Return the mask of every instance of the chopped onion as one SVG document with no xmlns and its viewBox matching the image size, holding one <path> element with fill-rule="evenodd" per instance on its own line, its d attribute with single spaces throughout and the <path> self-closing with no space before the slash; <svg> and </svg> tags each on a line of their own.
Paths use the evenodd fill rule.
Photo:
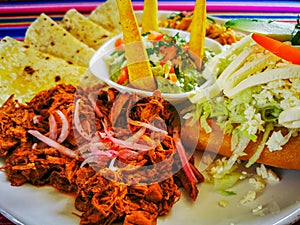
<svg viewBox="0 0 300 225">
<path fill-rule="evenodd" d="M 61 120 L 62 124 L 60 136 L 58 137 L 57 142 L 60 143 L 64 142 L 67 137 L 68 137 L 69 133 L 70 126 L 68 121 L 66 117 L 63 113 L 62 111 L 58 110 L 54 111 L 58 114 Z"/>
<path fill-rule="evenodd" d="M 91 139 L 92 139 L 90 135 L 85 132 L 81 125 L 79 115 L 79 109 L 80 99 L 79 99 L 75 102 L 74 115 L 74 121 L 75 127 L 79 133 L 82 137 L 89 141 L 91 141 Z"/>
<path fill-rule="evenodd" d="M 49 119 L 48 117 L 49 125 L 49 137 L 50 139 L 55 140 L 57 139 L 57 124 L 54 116 L 52 115 L 54 114 L 50 114 Z"/>
<path fill-rule="evenodd" d="M 42 120 L 42 116 L 40 115 L 34 115 L 33 119 L 33 123 L 36 124 L 37 124 Z"/>
<path fill-rule="evenodd" d="M 164 134 L 168 134 L 168 132 L 167 131 L 154 126 L 148 123 L 143 122 L 130 119 L 129 117 L 127 120 L 129 124 L 137 126 L 140 126 L 145 127 L 153 131 L 160 132 Z"/>
<path fill-rule="evenodd" d="M 77 158 L 78 156 L 75 152 L 68 148 L 47 137 L 39 132 L 40 131 L 32 130 L 28 130 L 28 133 L 32 135 L 49 146 L 54 148 L 56 149 L 62 154 L 72 158 Z"/>
</svg>

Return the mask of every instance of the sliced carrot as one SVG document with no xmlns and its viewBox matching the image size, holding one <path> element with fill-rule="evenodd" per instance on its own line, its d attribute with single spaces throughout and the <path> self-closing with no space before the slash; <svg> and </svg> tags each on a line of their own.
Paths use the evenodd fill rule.
<svg viewBox="0 0 300 225">
<path fill-rule="evenodd" d="M 115 48 L 119 48 L 120 46 L 124 45 L 124 42 L 122 38 L 118 38 L 115 43 Z"/>
<path fill-rule="evenodd" d="M 148 31 L 150 32 L 148 36 L 148 39 L 154 41 L 158 41 L 162 40 L 165 35 L 162 33 L 155 31 Z"/>
<path fill-rule="evenodd" d="M 296 64 L 300 65 L 300 50 L 296 48 L 279 41 L 275 40 L 271 38 L 260 34 L 256 33 L 252 34 L 252 39 L 257 43 L 267 50 L 271 52 L 281 58 L 294 64 Z"/>
<path fill-rule="evenodd" d="M 127 81 L 128 81 L 129 78 L 128 73 L 128 69 L 129 68 L 125 67 L 121 69 L 118 77 L 117 83 L 121 85 L 122 85 Z"/>
</svg>

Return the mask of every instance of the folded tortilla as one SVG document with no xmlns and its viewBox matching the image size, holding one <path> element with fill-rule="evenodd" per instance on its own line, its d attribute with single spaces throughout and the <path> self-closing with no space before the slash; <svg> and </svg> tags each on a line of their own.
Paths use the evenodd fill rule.
<svg viewBox="0 0 300 225">
<path fill-rule="evenodd" d="M 10 37 L 4 37 L 0 43 L 0 89 L 1 93 L 0 98 L 0 105 L 13 93 L 20 102 L 24 102 L 28 100 L 41 90 L 48 89 L 59 83 L 64 83 L 76 85 L 84 78 L 88 69 L 85 67 L 73 65 L 62 59 L 39 51 L 25 43 L 16 40 Z"/>
<path fill-rule="evenodd" d="M 88 67 L 89 61 L 95 52 L 95 50 L 89 47 L 76 38 L 61 26 L 60 26 L 46 14 L 42 13 L 29 27 L 26 33 L 24 42 L 34 47 L 40 51 L 50 54 L 54 56 L 62 58 L 69 62 L 77 65 L 84 66 Z"/>
<path fill-rule="evenodd" d="M 60 24 L 66 30 L 79 40 L 87 45 L 92 48 L 96 50 L 106 41 L 112 36 L 112 33 L 106 29 L 104 27 L 93 22 L 86 17 L 80 13 L 75 9 L 70 9 L 64 16 Z"/>
<path fill-rule="evenodd" d="M 98 24 L 102 26 L 106 29 L 115 34 L 119 34 L 122 30 L 120 22 L 120 16 L 119 18 L 118 8 L 116 0 L 107 0 L 107 1 L 101 4 L 94 10 L 93 10 L 89 16 L 89 19 Z"/>
</svg>

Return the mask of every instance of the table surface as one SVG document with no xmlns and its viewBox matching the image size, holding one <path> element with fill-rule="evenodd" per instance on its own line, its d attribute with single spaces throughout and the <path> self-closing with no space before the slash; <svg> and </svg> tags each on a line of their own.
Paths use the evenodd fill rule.
<svg viewBox="0 0 300 225">
<path fill-rule="evenodd" d="M 69 9 L 76 8 L 80 13 L 87 14 L 95 8 L 99 3 L 104 1 L 94 0 L 84 1 L 80 0 L 64 1 L 10 1 L 0 0 L 0 39 L 8 35 L 9 35 L 17 39 L 22 39 L 29 24 L 42 12 L 46 13 L 56 20 L 60 20 L 65 12 Z M 282 1 L 266 0 L 262 1 L 258 0 L 247 1 L 235 0 L 228 1 L 212 0 L 207 0 L 207 13 L 212 16 L 218 17 L 222 19 L 239 18 L 257 18 L 272 19 L 289 22 L 296 22 L 298 14 L 300 13 L 300 1 Z M 176 1 L 159 1 L 159 10 L 193 10 L 194 1 Z M 143 1 L 140 0 L 132 2 L 135 10 L 143 10 Z M 0 214 L 0 225 L 13 225 L 13 223 Z M 300 221 L 298 221 L 293 225 L 300 225 Z"/>
</svg>

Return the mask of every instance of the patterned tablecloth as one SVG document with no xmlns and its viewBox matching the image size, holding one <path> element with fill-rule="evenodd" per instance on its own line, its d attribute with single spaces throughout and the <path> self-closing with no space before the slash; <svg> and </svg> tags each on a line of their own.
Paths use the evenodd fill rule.
<svg viewBox="0 0 300 225">
<path fill-rule="evenodd" d="M 76 0 L 70 1 L 33 1 L 29 2 L 19 1 L 6 1 L 0 0 L 0 39 L 6 36 L 10 36 L 17 39 L 22 39 L 29 24 L 42 12 L 44 12 L 49 15 L 55 20 L 60 20 L 65 12 L 69 9 L 74 8 L 84 14 L 90 13 L 101 1 L 81 1 Z M 249 1 L 235 0 L 229 1 L 211 0 L 207 0 L 207 11 L 209 15 L 224 19 L 237 18 L 260 18 L 292 22 L 296 22 L 297 18 L 300 13 L 300 1 L 285 1 L 267 0 L 261 1 L 257 0 Z M 194 5 L 194 1 L 159 1 L 159 10 L 173 10 L 177 11 L 188 10 L 186 11 L 193 10 Z M 12 225 L 14 224 L 0 214 L 0 225 Z M 135 10 L 143 10 L 143 1 L 134 1 L 134 6 Z M 295 225 L 300 225 L 300 221 L 294 224 Z"/>
</svg>

